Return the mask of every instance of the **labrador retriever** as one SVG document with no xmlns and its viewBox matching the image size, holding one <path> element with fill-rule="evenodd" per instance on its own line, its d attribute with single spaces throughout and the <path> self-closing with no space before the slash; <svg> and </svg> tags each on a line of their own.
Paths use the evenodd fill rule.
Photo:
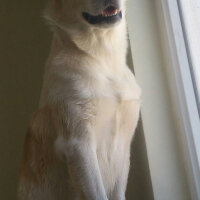
<svg viewBox="0 0 200 200">
<path fill-rule="evenodd" d="M 126 0 L 47 0 L 47 5 L 44 13 L 53 33 L 53 40 L 50 54 L 45 67 L 44 81 L 38 110 L 32 115 L 24 146 L 24 152 L 20 168 L 19 195 L 21 200 L 121 200 L 125 200 L 125 194 L 129 169 L 130 146 L 139 117 L 141 90 L 136 81 L 134 76 L 126 64 L 127 38 L 125 15 L 125 6 Z"/>
</svg>

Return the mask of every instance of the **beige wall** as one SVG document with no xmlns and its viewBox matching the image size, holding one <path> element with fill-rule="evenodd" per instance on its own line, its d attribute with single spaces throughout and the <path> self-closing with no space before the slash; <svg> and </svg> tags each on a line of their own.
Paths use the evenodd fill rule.
<svg viewBox="0 0 200 200">
<path fill-rule="evenodd" d="M 0 200 L 16 200 L 16 195 L 17 173 L 24 138 L 30 114 L 36 109 L 38 102 L 42 79 L 43 67 L 49 48 L 50 35 L 41 18 L 41 9 L 43 6 L 40 0 L 29 1 L 23 0 L 19 1 L 15 0 L 1 0 L 0 3 Z"/>
<path fill-rule="evenodd" d="M 24 0 L 18 1 L 1 0 L 0 5 L 0 200 L 15 200 L 17 197 L 16 193 L 17 187 L 17 176 L 18 166 L 20 161 L 24 138 L 28 123 L 29 116 L 37 107 L 41 87 L 43 68 L 49 50 L 51 35 L 41 17 L 43 4 L 41 0 L 28 1 Z M 152 195 L 150 186 L 148 169 L 146 159 L 146 155 L 144 141 L 142 134 L 138 134 L 134 143 L 134 154 L 131 159 L 135 161 L 134 166 L 135 170 L 131 169 L 128 194 L 128 199 L 144 200 L 148 200 L 152 199 Z"/>
</svg>

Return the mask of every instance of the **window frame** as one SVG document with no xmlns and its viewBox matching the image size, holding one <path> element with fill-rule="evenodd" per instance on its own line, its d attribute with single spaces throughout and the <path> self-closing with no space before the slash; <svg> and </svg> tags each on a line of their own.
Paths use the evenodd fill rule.
<svg viewBox="0 0 200 200">
<path fill-rule="evenodd" d="M 173 0 L 162 0 L 160 1 L 156 0 L 157 6 L 161 6 L 163 10 L 158 10 L 158 18 L 163 25 L 162 27 L 166 33 L 164 42 L 167 43 L 163 45 L 164 49 L 168 48 L 168 52 L 166 51 L 164 52 L 170 54 L 171 60 L 171 66 L 168 65 L 168 70 L 171 70 L 170 74 L 174 74 L 174 81 L 170 84 L 174 85 L 170 88 L 172 94 L 177 94 L 172 101 L 176 102 L 176 107 L 175 111 L 178 113 L 177 120 L 181 129 L 178 138 L 181 142 L 181 148 L 185 163 L 186 172 L 189 184 L 191 194 L 191 198 L 195 200 L 200 198 L 200 121 L 198 111 L 198 106 L 196 101 L 196 97 L 195 90 L 193 82 L 193 75 L 191 70 L 192 66 L 191 67 L 190 57 L 187 46 L 186 41 L 183 24 L 181 16 L 180 4 L 180 0 L 175 1 Z"/>
<path fill-rule="evenodd" d="M 195 95 L 190 68 L 190 65 L 180 15 L 179 5 L 177 0 L 156 0 L 152 1 L 142 0 L 136 0 L 128 3 L 127 19 L 129 31 L 129 35 L 133 61 L 135 74 L 138 81 L 143 90 L 142 105 L 141 113 L 150 171 L 154 196 L 155 199 L 192 199 L 196 200 L 200 198 L 200 123 Z M 171 158 L 168 154 L 174 154 Z M 185 177 L 187 183 L 183 182 Z M 155 87 L 157 91 L 152 91 Z"/>
<path fill-rule="evenodd" d="M 199 51 L 197 50 L 199 49 L 193 49 L 195 48 L 191 42 L 192 42 L 189 33 L 190 30 L 186 30 L 189 28 L 187 23 L 186 20 L 188 21 L 189 20 L 188 18 L 191 13 L 190 12 L 192 11 L 186 10 L 190 13 L 184 13 L 184 10 L 187 9 L 185 3 L 188 3 L 187 0 L 182 1 L 178 0 L 177 0 L 178 4 L 181 22 L 183 31 L 184 39 L 186 47 L 187 54 L 190 67 L 191 75 L 192 78 L 195 95 L 198 108 L 199 115 L 200 117 L 200 89 L 198 86 L 199 83 L 200 85 L 200 73 L 196 71 L 197 69 L 196 69 L 199 65 L 193 60 L 198 56 L 195 52 L 196 55 L 193 55 L 194 51 Z M 189 2 L 195 6 L 200 10 L 200 0 L 193 0 L 193 2 Z M 196 72 L 198 73 L 198 76 L 196 76 Z M 192 23 L 196 22 L 197 23 L 199 22 L 195 21 Z M 199 23 L 196 27 L 198 27 Z M 197 13 L 197 10 L 196 11 Z M 200 14 L 199 15 L 200 17 Z M 189 16 L 186 16 L 187 15 Z"/>
</svg>

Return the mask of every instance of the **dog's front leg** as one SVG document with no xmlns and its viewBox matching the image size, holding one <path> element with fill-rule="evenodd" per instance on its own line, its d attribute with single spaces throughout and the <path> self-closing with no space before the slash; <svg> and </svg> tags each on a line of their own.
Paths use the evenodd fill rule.
<svg viewBox="0 0 200 200">
<path fill-rule="evenodd" d="M 60 150 L 59 151 L 65 156 L 67 163 L 69 172 L 71 177 L 72 183 L 82 199 L 87 200 L 108 200 L 108 198 L 104 186 L 98 163 L 95 146 L 95 136 L 92 129 L 90 125 L 90 115 L 88 109 L 84 108 L 88 105 L 78 106 L 73 103 L 63 109 L 59 109 L 60 121 L 65 123 L 60 123 L 60 127 L 63 127 L 63 136 L 60 136 L 57 141 L 57 146 Z"/>
<path fill-rule="evenodd" d="M 128 151 L 123 155 L 125 155 L 124 158 L 123 165 L 120 177 L 118 177 L 118 181 L 117 181 L 113 192 L 110 199 L 113 200 L 125 200 L 126 198 L 125 196 L 127 184 L 129 171 L 130 165 L 130 152 Z"/>
<path fill-rule="evenodd" d="M 104 187 L 103 183 L 98 164 L 96 153 L 94 148 L 93 148 L 91 143 L 87 140 L 82 139 L 78 138 L 73 138 L 68 141 L 66 146 L 65 153 L 67 160 L 69 172 L 71 176 L 73 184 L 80 194 L 81 198 L 85 200 L 108 200 Z"/>
</svg>

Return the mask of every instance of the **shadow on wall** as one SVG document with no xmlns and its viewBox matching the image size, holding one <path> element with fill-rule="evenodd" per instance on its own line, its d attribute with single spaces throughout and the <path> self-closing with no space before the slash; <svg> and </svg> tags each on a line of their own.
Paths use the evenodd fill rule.
<svg viewBox="0 0 200 200">
<path fill-rule="evenodd" d="M 127 189 L 127 195 L 126 193 L 127 200 L 154 200 L 152 186 L 150 177 L 150 173 L 148 163 L 145 141 L 143 133 L 142 122 L 140 121 L 137 128 L 134 139 L 132 143 L 131 158 L 130 168 L 128 184 Z"/>
<path fill-rule="evenodd" d="M 40 89 L 43 76 L 43 71 L 45 60 L 48 54 L 50 41 L 51 36 L 41 17 L 43 5 L 41 0 L 27 1 L 26 0 L 16 1 L 1 0 L 0 13 L 0 84 L 0 199 L 9 200 L 16 200 L 17 174 L 23 146 L 24 137 L 27 127 L 30 114 L 35 110 L 39 100 Z"/>
<path fill-rule="evenodd" d="M 20 162 L 24 139 L 29 120 L 30 114 L 36 110 L 38 104 L 43 75 L 44 64 L 49 52 L 51 35 L 44 23 L 41 16 L 42 15 L 43 1 L 39 0 L 30 1 L 22 0 L 20 2 L 16 1 L 1 0 L 0 15 L 0 94 L 0 199 L 9 200 L 13 200 L 17 199 L 17 187 L 18 167 Z M 127 195 L 129 199 L 144 200 L 142 199 L 148 200 L 152 199 L 148 192 L 149 182 L 149 174 L 145 172 L 148 168 L 144 146 L 144 138 L 137 134 L 133 147 L 133 151 L 137 154 L 133 156 L 134 164 L 130 174 L 129 185 L 129 189 Z"/>
</svg>

